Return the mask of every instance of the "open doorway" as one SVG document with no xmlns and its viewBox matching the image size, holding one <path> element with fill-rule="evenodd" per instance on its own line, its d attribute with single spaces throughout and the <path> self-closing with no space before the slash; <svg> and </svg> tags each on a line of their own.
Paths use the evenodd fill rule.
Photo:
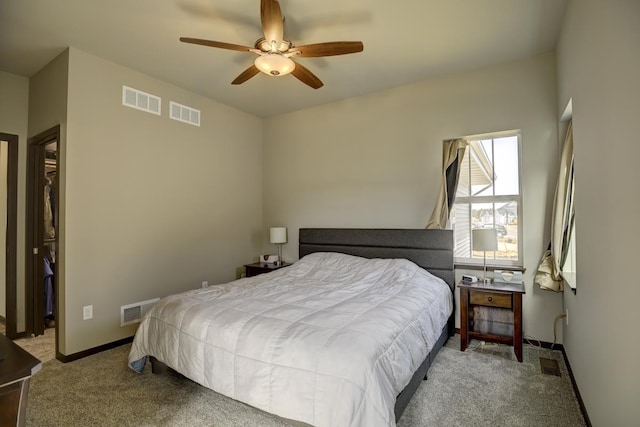
<svg viewBox="0 0 640 427">
<path fill-rule="evenodd" d="M 0 133 L 0 225 L 0 243 L 5 249 L 5 256 L 0 258 L 0 332 L 11 339 L 18 338 L 17 326 L 18 322 L 17 313 L 18 306 L 16 270 L 17 266 L 17 190 L 18 148 L 18 135 Z"/>
<path fill-rule="evenodd" d="M 60 127 L 56 126 L 29 139 L 27 157 L 26 257 L 27 336 L 45 335 L 52 338 L 52 346 L 50 350 L 53 354 L 57 354 L 57 320 L 59 319 L 58 284 L 57 264 L 59 264 L 58 225 L 58 201 L 59 197 L 58 186 L 59 165 L 58 156 L 58 146 L 60 134 Z"/>
</svg>

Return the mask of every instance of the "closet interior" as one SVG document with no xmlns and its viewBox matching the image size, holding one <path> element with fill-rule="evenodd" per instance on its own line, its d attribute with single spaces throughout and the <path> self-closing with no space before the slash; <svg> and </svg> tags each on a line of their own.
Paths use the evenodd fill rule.
<svg viewBox="0 0 640 427">
<path fill-rule="evenodd" d="M 56 210 L 57 202 L 57 142 L 53 141 L 45 146 L 45 156 L 44 205 L 44 237 L 43 245 L 44 251 L 43 258 L 44 266 L 43 270 L 44 290 L 44 323 L 47 328 L 55 327 L 55 306 L 56 252 L 57 209 Z"/>
</svg>

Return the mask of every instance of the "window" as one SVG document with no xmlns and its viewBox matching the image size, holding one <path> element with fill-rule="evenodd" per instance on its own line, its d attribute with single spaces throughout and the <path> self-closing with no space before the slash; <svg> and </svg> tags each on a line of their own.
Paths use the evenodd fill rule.
<svg viewBox="0 0 640 427">
<path fill-rule="evenodd" d="M 487 264 L 503 266 L 522 266 L 521 224 L 520 159 L 519 152 L 520 136 L 517 131 L 497 134 L 467 137 L 469 145 L 462 160 L 459 180 L 451 220 L 455 242 L 455 262 L 465 264 L 482 264 L 484 253 L 472 250 L 471 229 L 495 228 L 498 236 L 498 251 L 486 252 Z"/>
</svg>

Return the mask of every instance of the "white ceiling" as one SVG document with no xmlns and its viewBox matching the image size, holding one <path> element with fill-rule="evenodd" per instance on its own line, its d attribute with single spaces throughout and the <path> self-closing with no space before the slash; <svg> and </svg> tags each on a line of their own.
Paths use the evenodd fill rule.
<svg viewBox="0 0 640 427">
<path fill-rule="evenodd" d="M 331 41 L 362 40 L 365 51 L 356 54 L 323 58 L 296 59 L 317 75 L 325 84 L 318 90 L 311 89 L 292 76 L 272 77 L 260 73 L 242 85 L 230 85 L 233 79 L 253 63 L 253 54 L 185 44 L 178 41 L 180 35 L 251 46 L 261 35 L 258 0 L 0 0 L 0 70 L 29 77 L 39 70 L 69 45 L 192 91 L 262 118 L 416 82 L 434 77 L 521 59 L 554 50 L 567 0 L 413 0 L 405 1 L 371 0 L 325 0 L 321 2 L 280 0 L 285 22 L 285 37 L 297 45 Z"/>
</svg>

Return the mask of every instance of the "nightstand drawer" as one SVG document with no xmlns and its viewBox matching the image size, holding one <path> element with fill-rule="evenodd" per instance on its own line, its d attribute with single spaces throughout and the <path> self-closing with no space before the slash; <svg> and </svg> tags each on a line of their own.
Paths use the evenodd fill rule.
<svg viewBox="0 0 640 427">
<path fill-rule="evenodd" d="M 470 291 L 470 304 L 475 305 L 479 305 L 497 307 L 508 308 L 512 308 L 512 296 L 513 295 L 509 294 L 486 292 Z"/>
</svg>

